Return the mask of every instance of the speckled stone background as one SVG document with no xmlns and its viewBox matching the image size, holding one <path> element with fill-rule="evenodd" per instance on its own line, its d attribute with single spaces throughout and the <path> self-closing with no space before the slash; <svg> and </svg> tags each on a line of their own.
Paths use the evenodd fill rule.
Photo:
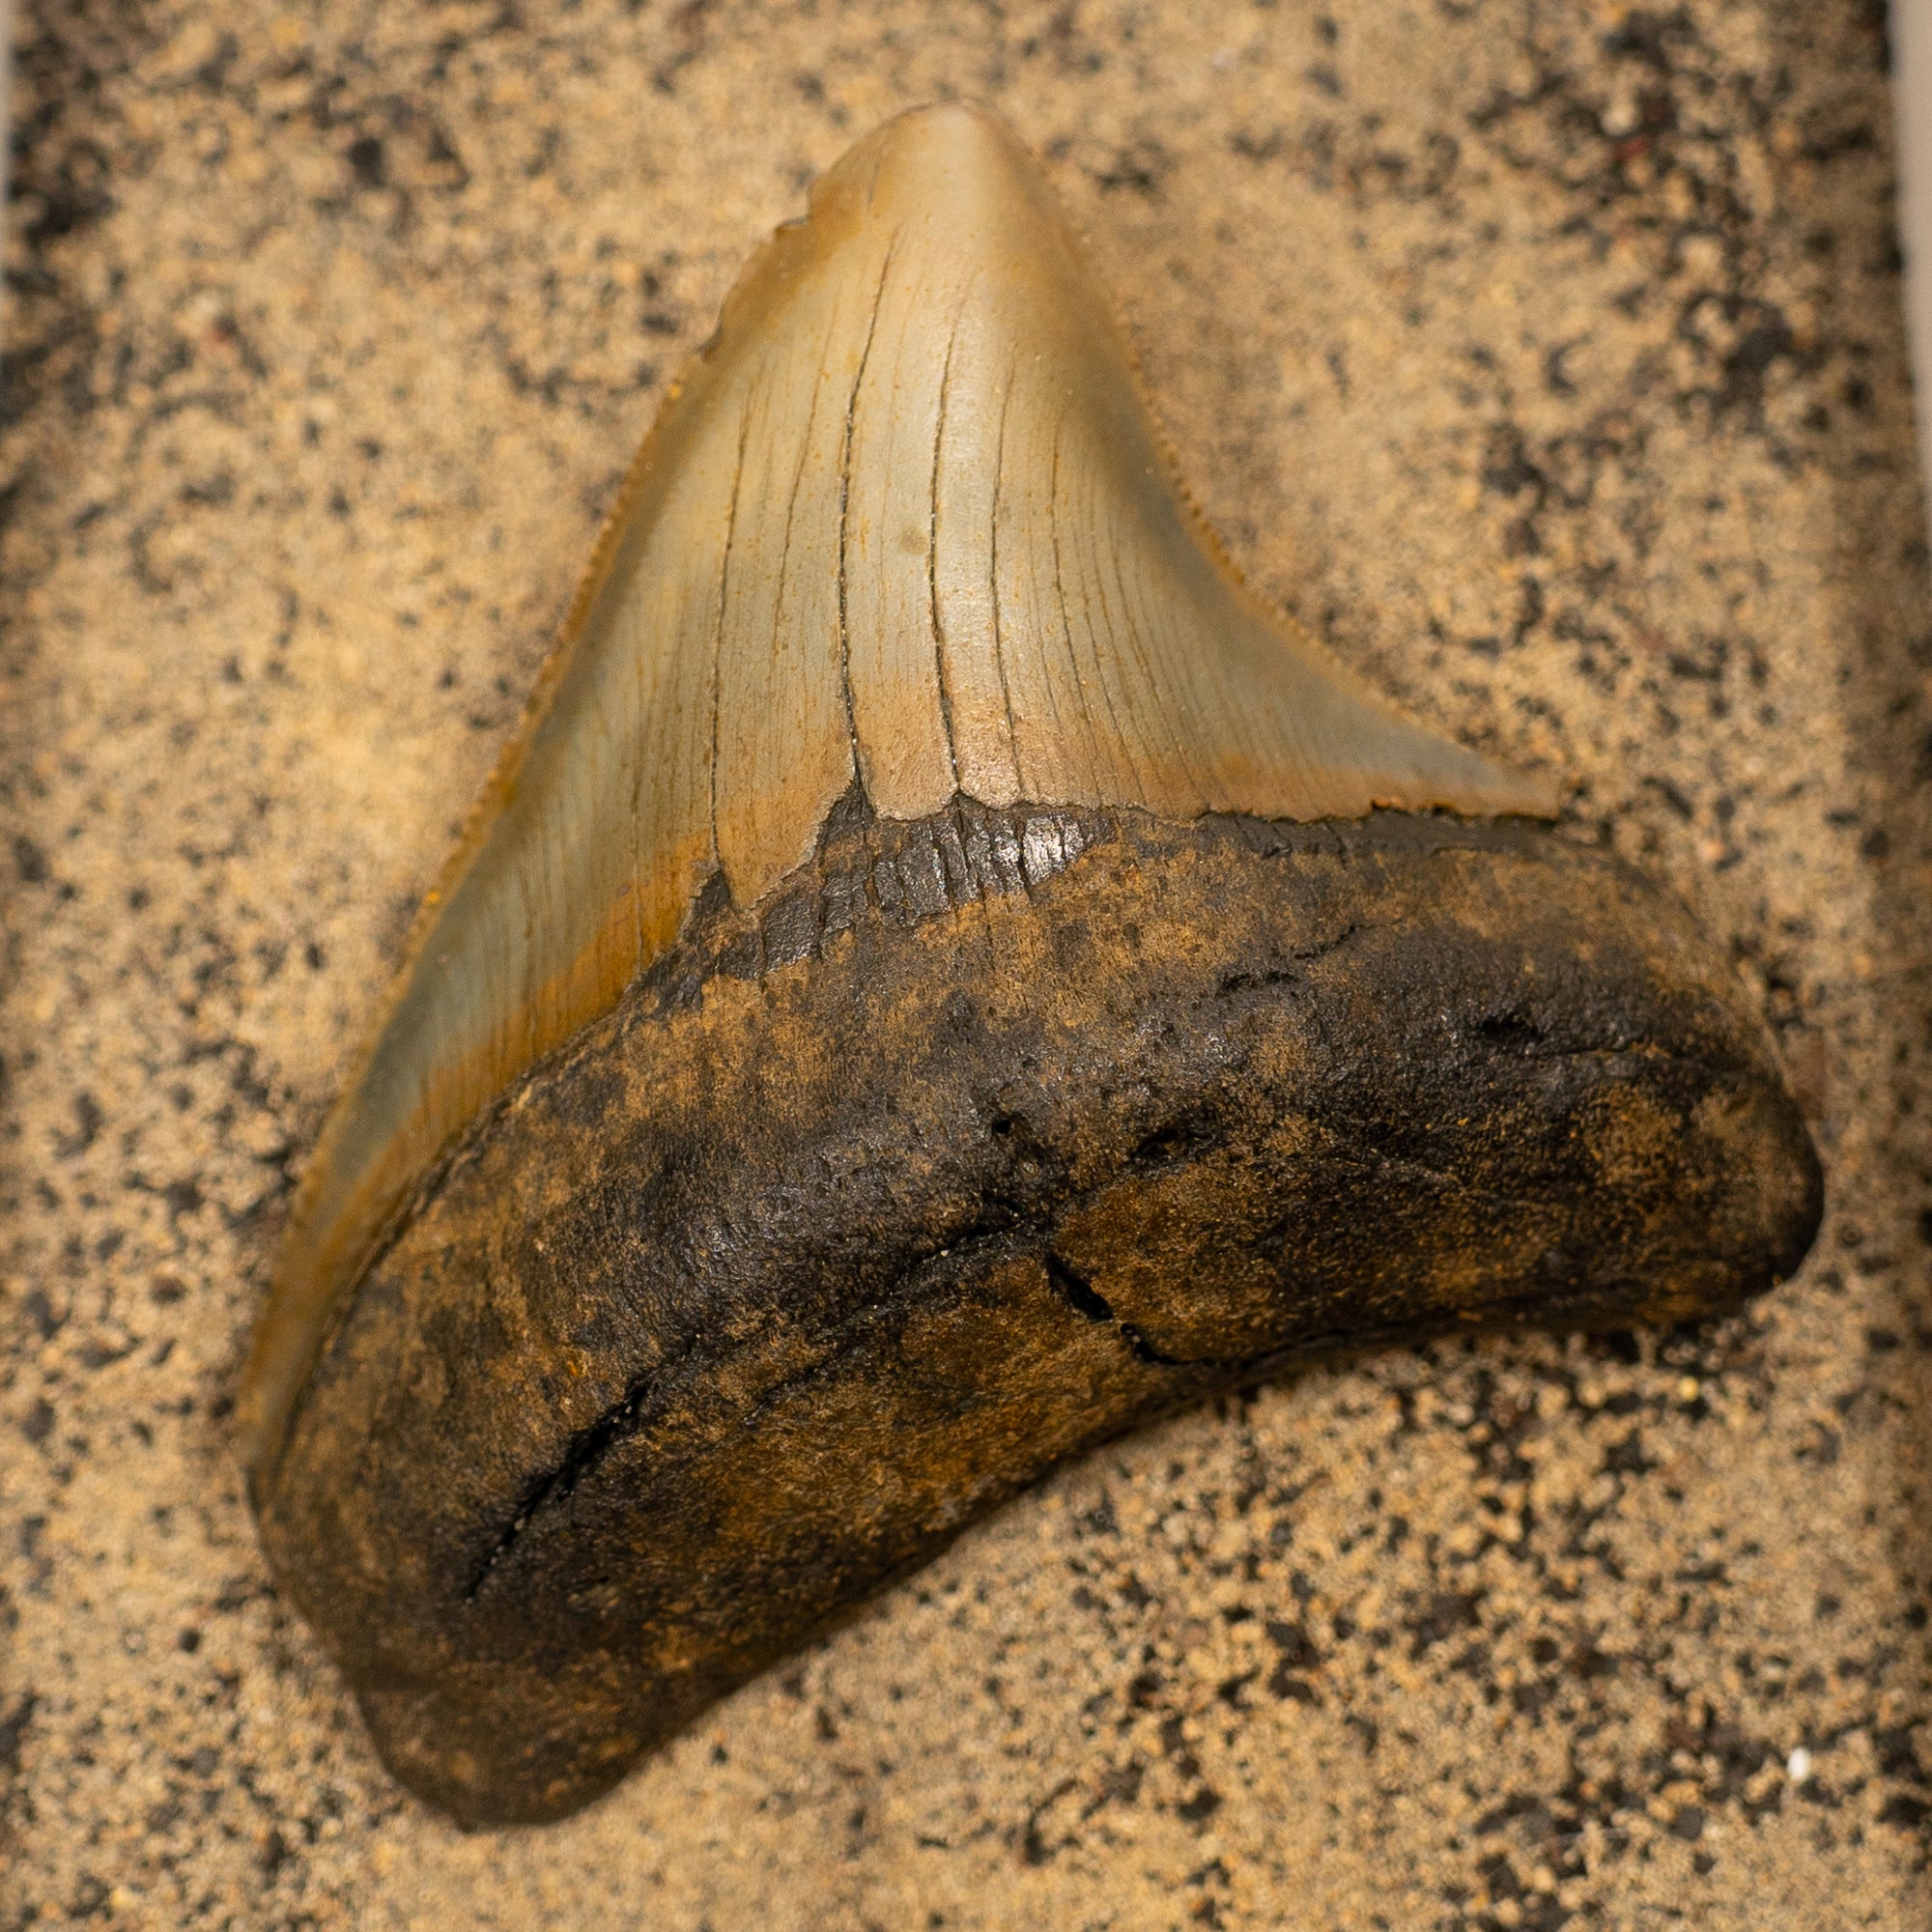
<svg viewBox="0 0 1932 1932">
<path fill-rule="evenodd" d="M 261 0 L 39 0 L 19 24 L 0 538 L 0 1926 L 911 1928 L 1925 1926 L 1932 1790 L 1928 1039 L 1932 617 L 1899 319 L 1881 14 L 1863 0 L 1704 0 L 1652 14 L 1580 0 L 1362 0 L 1355 6 L 574 0 L 279 8 Z M 995 102 L 1042 154 L 1122 306 L 1188 475 L 1244 568 L 1421 714 L 1573 782 L 1572 826 L 1669 878 L 1729 944 L 1776 1027 L 1831 1170 L 1831 1217 L 1804 1275 L 1718 1330 L 1399 1352 L 1256 1392 L 1097 1455 L 980 1530 L 835 1639 L 753 1686 L 580 1820 L 536 1833 L 459 1835 L 385 1779 L 327 1662 L 264 1579 L 225 1427 L 239 1353 L 298 1166 L 460 815 L 514 719 L 624 461 L 742 259 L 847 143 L 901 104 L 960 93 Z"/>
</svg>

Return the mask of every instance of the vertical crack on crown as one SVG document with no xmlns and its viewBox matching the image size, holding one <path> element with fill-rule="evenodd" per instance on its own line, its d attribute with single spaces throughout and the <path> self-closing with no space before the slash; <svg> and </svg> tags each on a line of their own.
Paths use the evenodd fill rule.
<svg viewBox="0 0 1932 1932">
<path fill-rule="evenodd" d="M 851 461 L 858 407 L 897 242 L 896 236 L 887 246 L 872 299 L 867 327 L 846 406 L 840 456 L 837 547 L 837 590 L 839 673 L 847 732 L 855 772 L 862 788 L 866 782 L 865 759 L 861 751 L 851 672 L 847 593 L 847 572 Z"/>
<path fill-rule="evenodd" d="M 973 287 L 971 283 L 955 313 L 948 338 L 939 385 L 929 490 L 929 514 L 926 555 L 927 579 L 936 682 L 950 775 L 955 791 L 959 784 L 959 766 L 938 584 L 938 533 L 940 482 L 953 358 L 960 328 Z"/>
</svg>

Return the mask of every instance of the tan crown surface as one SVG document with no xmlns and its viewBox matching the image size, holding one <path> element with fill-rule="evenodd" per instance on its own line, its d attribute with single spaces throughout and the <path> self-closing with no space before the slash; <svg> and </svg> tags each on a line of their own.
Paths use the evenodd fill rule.
<svg viewBox="0 0 1932 1932">
<path fill-rule="evenodd" d="M 814 187 L 808 218 L 778 231 L 733 287 L 715 337 L 674 387 L 640 451 L 528 715 L 427 913 L 397 996 L 308 1167 L 244 1381 L 244 1450 L 253 1470 L 270 1461 L 333 1309 L 391 1215 L 450 1139 L 537 1059 L 601 1013 L 668 947 L 714 871 L 748 905 L 810 858 L 826 816 L 856 781 L 880 815 L 919 819 L 961 793 L 984 803 L 1137 807 L 1175 822 L 1222 811 L 1298 820 L 1361 816 L 1377 806 L 1549 815 L 1550 783 L 1513 774 L 1404 720 L 1243 588 L 1187 505 L 1141 394 L 1122 337 L 1038 171 L 1004 126 L 974 108 L 943 107 L 901 116 L 856 147 Z"/>
</svg>

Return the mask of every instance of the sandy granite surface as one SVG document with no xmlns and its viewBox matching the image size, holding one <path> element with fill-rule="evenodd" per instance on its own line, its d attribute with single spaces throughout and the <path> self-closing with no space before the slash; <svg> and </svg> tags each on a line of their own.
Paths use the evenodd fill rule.
<svg viewBox="0 0 1932 1932">
<path fill-rule="evenodd" d="M 38 0 L 20 20 L 0 503 L 0 1927 L 862 1927 L 1914 1928 L 1932 1917 L 1928 1015 L 1932 616 L 1898 311 L 1881 14 L 1865 0 L 1713 0 L 1648 14 L 1578 0 L 1231 4 L 423 4 Z M 1266 1386 L 1095 1455 L 980 1529 L 835 1638 L 749 1688 L 586 1814 L 545 1831 L 461 1835 L 385 1778 L 327 1660 L 268 1586 L 240 1492 L 227 1423 L 239 1355 L 298 1166 L 461 815 L 517 713 L 624 462 L 745 255 L 851 140 L 900 105 L 959 94 L 996 104 L 1042 155 L 1119 299 L 1195 492 L 1251 577 L 1423 717 L 1569 782 L 1571 832 L 1628 853 L 1691 901 L 1763 1000 L 1830 1169 L 1831 1212 L 1811 1264 L 1743 1319 L 1693 1333 L 1431 1347 Z"/>
</svg>

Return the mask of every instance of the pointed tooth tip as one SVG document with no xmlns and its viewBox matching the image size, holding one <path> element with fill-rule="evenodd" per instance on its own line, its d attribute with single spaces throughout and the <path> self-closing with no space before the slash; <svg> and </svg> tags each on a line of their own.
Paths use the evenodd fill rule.
<svg viewBox="0 0 1932 1932">
<path fill-rule="evenodd" d="M 854 147 L 824 178 L 828 180 L 863 157 L 889 156 L 897 160 L 942 150 L 954 156 L 983 156 L 1030 166 L 1032 158 L 1008 121 L 979 103 L 940 101 L 919 104 L 891 118 Z"/>
<path fill-rule="evenodd" d="M 875 213 L 880 200 L 903 213 L 930 212 L 947 203 L 963 203 L 977 211 L 1005 198 L 1037 199 L 1038 163 L 1013 128 L 991 110 L 974 103 L 941 102 L 916 106 L 888 121 L 857 144 L 818 179 L 809 194 L 808 227 L 857 202 L 855 213 Z"/>
</svg>

